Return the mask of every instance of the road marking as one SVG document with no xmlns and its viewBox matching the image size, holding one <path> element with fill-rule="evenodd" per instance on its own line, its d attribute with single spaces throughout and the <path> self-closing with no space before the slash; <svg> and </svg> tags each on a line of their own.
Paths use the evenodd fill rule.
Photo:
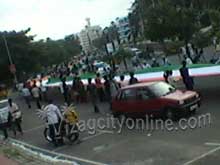
<svg viewBox="0 0 220 165">
<path fill-rule="evenodd" d="M 208 142 L 206 143 L 205 144 L 205 145 L 212 146 L 220 146 L 220 143 L 212 143 Z"/>
<path fill-rule="evenodd" d="M 94 135 L 90 135 L 92 136 L 85 137 L 80 140 L 85 141 L 86 141 L 90 139 L 94 138 L 101 135 L 105 134 L 105 132 L 101 132 L 97 133 Z"/>
<path fill-rule="evenodd" d="M 123 140 L 121 141 L 117 142 L 119 143 L 114 143 L 110 145 L 111 144 L 106 144 L 98 146 L 93 148 L 93 151 L 97 152 L 97 153 L 109 150 L 115 147 L 115 146 L 119 146 L 120 145 L 128 142 L 128 140 Z"/>
<path fill-rule="evenodd" d="M 107 134 L 114 134 L 115 132 L 114 131 L 106 130 L 98 130 L 98 132 L 106 133 Z"/>
<path fill-rule="evenodd" d="M 22 131 L 25 133 L 31 132 L 39 129 L 45 127 L 45 124 L 41 125 L 40 126 L 29 129 Z"/>
<path fill-rule="evenodd" d="M 217 151 L 220 150 L 220 146 L 207 152 L 199 156 L 194 158 L 194 159 L 187 162 L 182 165 L 189 165 L 207 156 L 212 154 Z"/>
<path fill-rule="evenodd" d="M 98 130 L 96 131 L 100 132 L 95 134 L 96 135 L 91 135 L 78 140 L 82 141 L 81 142 L 81 143 L 85 141 L 89 140 L 96 137 L 107 133 L 108 132 L 102 132 Z M 70 147 L 68 145 L 64 145 L 66 146 L 59 147 L 53 150 L 52 151 L 56 152 L 64 149 Z"/>
</svg>

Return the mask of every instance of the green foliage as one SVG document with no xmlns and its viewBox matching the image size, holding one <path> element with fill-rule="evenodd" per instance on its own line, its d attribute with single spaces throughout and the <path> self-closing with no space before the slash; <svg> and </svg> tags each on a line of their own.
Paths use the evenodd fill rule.
<svg viewBox="0 0 220 165">
<path fill-rule="evenodd" d="M 41 72 L 43 68 L 44 68 L 53 64 L 57 64 L 61 62 L 66 61 L 75 55 L 79 54 L 81 50 L 81 47 L 79 43 L 78 38 L 73 35 L 66 36 L 65 39 L 55 41 L 48 38 L 46 41 L 41 40 L 39 41 L 33 41 L 34 36 L 28 36 L 29 29 L 23 31 L 17 32 L 13 31 L 9 32 L 0 32 L 0 57 L 1 55 L 0 62 L 0 78 L 2 81 L 5 80 L 12 79 L 12 76 L 9 71 L 9 62 L 5 44 L 3 39 L 3 35 L 6 38 L 10 52 L 13 62 L 16 66 L 17 71 L 16 73 L 20 81 L 24 78 L 28 78 L 28 75 L 32 75 L 37 72 Z"/>
<path fill-rule="evenodd" d="M 115 59 L 116 57 L 117 63 L 121 64 L 119 63 L 123 62 L 124 65 L 126 70 L 128 70 L 127 60 L 131 58 L 132 57 L 132 53 L 130 51 L 126 50 L 125 49 L 121 47 L 121 49 L 120 47 L 118 51 L 115 55 Z"/>
<path fill-rule="evenodd" d="M 200 32 L 196 33 L 193 39 L 193 43 L 199 47 L 200 48 L 204 48 L 208 46 L 209 44 L 210 46 L 211 41 L 211 37 L 209 33 L 203 33 Z"/>
<path fill-rule="evenodd" d="M 166 39 L 173 40 L 177 38 L 182 41 L 186 43 L 192 41 L 194 35 L 201 29 L 207 27 L 211 25 L 213 26 L 213 35 L 219 35 L 220 19 L 220 11 L 219 13 L 220 5 L 220 0 L 157 0 L 136 0 L 133 4 L 134 10 L 129 13 L 129 17 L 131 28 L 133 33 L 136 34 L 140 31 L 141 22 L 144 22 L 145 38 L 153 41 L 162 42 Z M 202 40 L 208 37 L 199 35 L 197 36 L 199 45 L 206 45 Z"/>
</svg>

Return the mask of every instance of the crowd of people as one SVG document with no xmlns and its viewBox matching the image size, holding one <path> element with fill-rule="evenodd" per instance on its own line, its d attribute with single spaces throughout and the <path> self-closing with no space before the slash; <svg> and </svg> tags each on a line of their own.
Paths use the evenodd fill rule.
<svg viewBox="0 0 220 165">
<path fill-rule="evenodd" d="M 92 104 L 95 112 L 99 112 L 99 109 L 97 103 L 98 101 L 103 102 L 111 102 L 112 98 L 116 95 L 118 90 L 123 87 L 134 84 L 138 82 L 137 78 L 134 77 L 134 73 L 132 71 L 130 74 L 130 80 L 128 81 L 125 80 L 125 76 L 123 75 L 120 76 L 120 81 L 117 82 L 112 74 L 108 75 L 104 75 L 103 78 L 98 72 L 94 79 L 90 78 L 88 78 L 86 85 L 77 74 L 74 78 L 73 76 L 73 81 L 71 86 L 66 85 L 66 77 L 62 75 L 61 78 L 61 83 L 62 81 L 60 88 L 61 93 L 63 94 L 64 100 L 68 105 L 73 101 L 75 103 L 80 103 L 84 102 L 91 101 Z"/>
<path fill-rule="evenodd" d="M 129 85 L 137 84 L 139 81 L 135 76 L 134 72 L 130 72 L 130 79 L 125 79 L 125 75 L 121 74 L 120 79 L 116 81 L 114 72 L 110 71 L 108 74 L 102 75 L 99 73 L 96 74 L 95 78 L 88 78 L 86 82 L 80 78 L 81 73 L 87 72 L 91 72 L 96 73 L 95 70 L 88 60 L 89 59 L 79 59 L 73 60 L 67 63 L 62 63 L 59 65 L 54 66 L 48 69 L 47 75 L 54 78 L 58 78 L 61 82 L 59 89 L 63 96 L 64 101 L 67 105 L 71 105 L 73 103 L 78 103 L 91 102 L 95 113 L 99 113 L 100 111 L 98 102 L 108 102 L 111 109 L 111 102 L 117 93 L 119 89 Z M 51 112 L 56 111 L 58 109 L 51 101 L 48 95 L 48 89 L 42 84 L 42 80 L 38 81 L 40 82 L 34 81 L 30 85 L 30 82 L 25 82 L 21 89 L 21 93 L 23 98 L 29 109 L 33 108 L 31 104 L 32 99 L 35 102 L 38 109 L 42 109 L 41 101 L 48 102 L 50 106 L 48 106 Z M 16 104 L 10 99 L 8 101 L 8 117 L 0 126 L 1 129 L 4 133 L 6 139 L 8 137 L 7 128 L 11 127 L 15 137 L 17 131 L 23 135 L 22 127 L 21 126 L 22 116 L 21 112 Z M 192 61 L 192 53 L 196 52 L 200 57 L 203 52 L 202 48 L 199 52 L 195 47 L 192 52 L 191 49 L 183 49 L 184 61 L 182 62 L 182 66 L 179 71 L 186 89 L 193 90 L 194 84 L 193 78 L 190 75 L 189 70 L 186 65 L 190 64 L 195 63 L 195 57 Z M 173 74 L 172 70 L 168 70 L 164 72 L 164 80 L 168 83 L 172 85 L 175 80 L 173 78 Z M 159 67 L 160 65 L 154 57 L 152 60 L 152 64 L 143 63 L 143 68 Z M 162 66 L 167 66 L 171 65 L 171 64 L 165 55 L 162 59 Z M 71 85 L 67 83 L 67 77 L 71 77 L 73 80 Z"/>
</svg>

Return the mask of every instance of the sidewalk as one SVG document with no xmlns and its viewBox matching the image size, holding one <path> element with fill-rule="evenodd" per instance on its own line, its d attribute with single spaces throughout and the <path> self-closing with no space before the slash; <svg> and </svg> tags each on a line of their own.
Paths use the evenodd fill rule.
<svg viewBox="0 0 220 165">
<path fill-rule="evenodd" d="M 19 164 L 14 161 L 10 159 L 9 159 L 3 155 L 0 155 L 0 160 L 1 164 L 6 165 L 17 165 Z"/>
<path fill-rule="evenodd" d="M 2 142 L 0 139 L 0 164 L 3 165 L 70 165 L 67 163 L 60 163 L 52 162 L 44 160 L 43 160 L 39 157 L 33 156 L 15 147 L 9 143 Z"/>
</svg>

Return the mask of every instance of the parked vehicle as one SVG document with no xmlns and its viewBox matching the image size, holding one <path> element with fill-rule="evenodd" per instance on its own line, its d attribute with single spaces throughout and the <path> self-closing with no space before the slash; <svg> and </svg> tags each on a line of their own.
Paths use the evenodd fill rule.
<svg viewBox="0 0 220 165">
<path fill-rule="evenodd" d="M 8 119 L 8 109 L 7 111 L 8 107 L 8 100 L 0 100 L 0 124 L 5 123 L 5 121 L 9 120 Z"/>
<path fill-rule="evenodd" d="M 150 83 L 145 83 L 128 86 L 120 90 L 112 102 L 112 110 L 115 117 L 129 116 L 136 117 L 142 117 L 146 115 L 160 116 L 175 120 L 184 114 L 191 112 L 195 113 L 199 106 L 201 101 L 200 96 L 197 92 L 193 91 L 183 91 L 176 89 L 172 86 L 164 82 L 152 82 Z"/>
</svg>

